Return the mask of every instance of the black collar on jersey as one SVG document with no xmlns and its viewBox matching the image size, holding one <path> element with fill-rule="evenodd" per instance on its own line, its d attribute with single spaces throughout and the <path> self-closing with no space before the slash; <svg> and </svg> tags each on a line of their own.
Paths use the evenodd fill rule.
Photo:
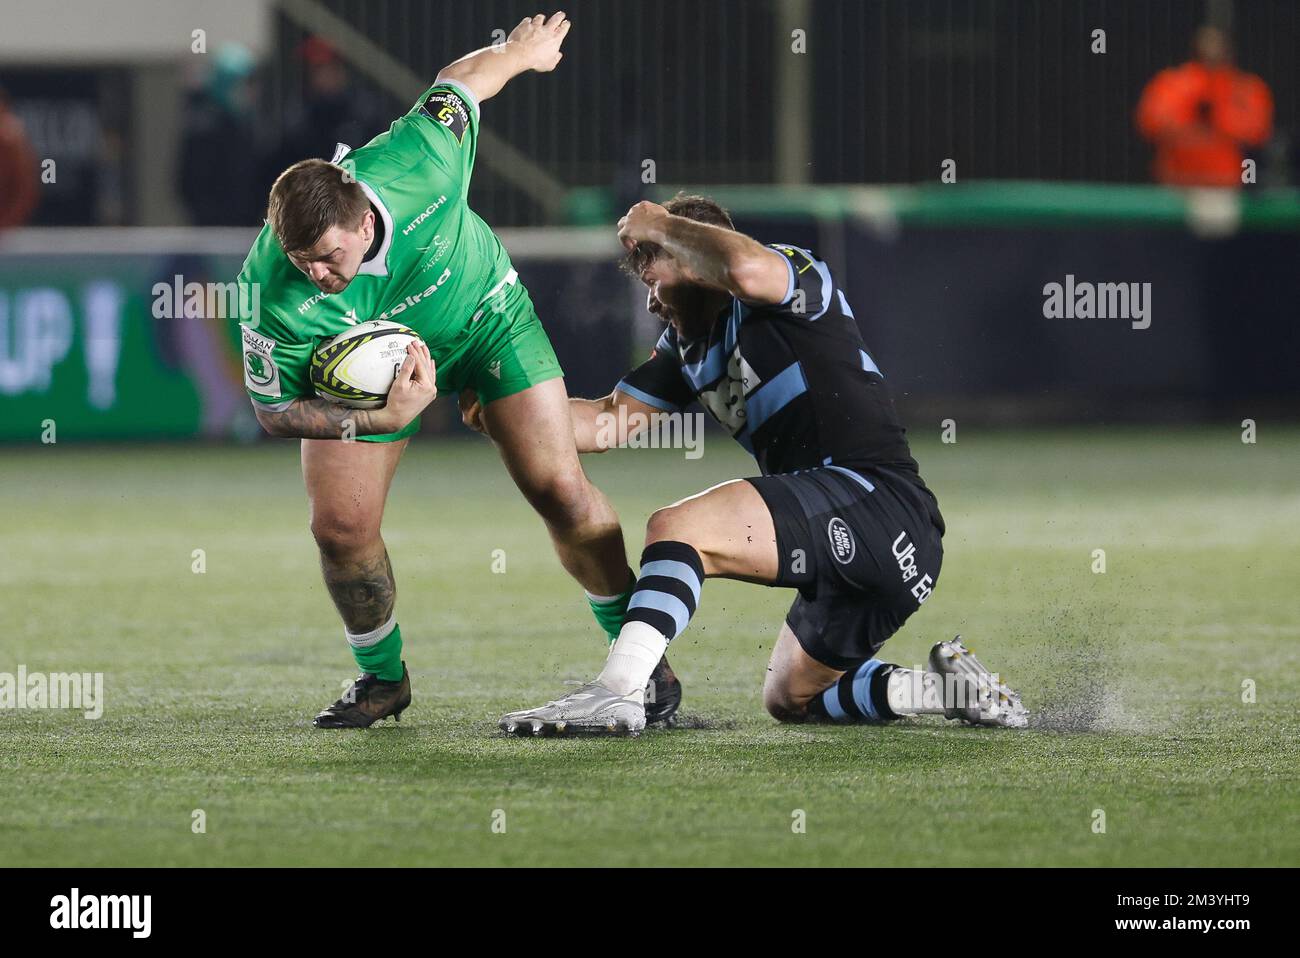
<svg viewBox="0 0 1300 958">
<path fill-rule="evenodd" d="M 372 202 L 369 207 L 374 214 L 375 233 L 371 244 L 363 258 L 363 263 L 372 261 L 382 247 L 386 233 L 386 226 L 382 215 Z"/>
<path fill-rule="evenodd" d="M 707 342 L 719 319 L 729 315 L 733 311 L 735 301 L 734 297 L 726 305 L 722 306 L 703 329 L 699 335 L 688 340 L 684 336 L 680 327 L 676 327 L 679 343 L 685 348 L 701 342 Z"/>
</svg>

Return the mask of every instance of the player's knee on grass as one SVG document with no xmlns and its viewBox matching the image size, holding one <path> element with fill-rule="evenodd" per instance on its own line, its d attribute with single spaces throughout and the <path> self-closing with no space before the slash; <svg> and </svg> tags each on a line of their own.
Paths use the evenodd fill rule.
<svg viewBox="0 0 1300 958">
<path fill-rule="evenodd" d="M 788 690 L 775 683 L 766 683 L 763 692 L 763 700 L 766 711 L 777 721 L 785 723 L 800 723 L 806 721 L 808 716 L 808 698 L 801 699 L 795 696 Z"/>
<path fill-rule="evenodd" d="M 789 682 L 789 673 L 774 662 L 769 667 L 762 690 L 764 708 L 772 718 L 784 723 L 799 723 L 807 720 L 809 696 L 798 694 Z"/>
</svg>

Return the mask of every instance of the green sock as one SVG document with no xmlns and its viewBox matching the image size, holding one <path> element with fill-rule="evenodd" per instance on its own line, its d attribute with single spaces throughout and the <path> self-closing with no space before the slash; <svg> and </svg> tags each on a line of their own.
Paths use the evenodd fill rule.
<svg viewBox="0 0 1300 958">
<path fill-rule="evenodd" d="M 635 576 L 629 568 L 629 586 L 624 592 L 611 598 L 603 598 L 599 601 L 587 592 L 587 598 L 593 614 L 600 628 L 605 632 L 610 645 L 617 639 L 621 630 L 629 602 L 635 587 Z"/>
<path fill-rule="evenodd" d="M 401 655 L 403 645 L 400 632 L 400 627 L 394 624 L 391 633 L 372 645 L 364 647 L 350 646 L 356 662 L 363 672 L 373 674 L 384 681 L 396 681 L 401 679 L 404 671 Z"/>
</svg>

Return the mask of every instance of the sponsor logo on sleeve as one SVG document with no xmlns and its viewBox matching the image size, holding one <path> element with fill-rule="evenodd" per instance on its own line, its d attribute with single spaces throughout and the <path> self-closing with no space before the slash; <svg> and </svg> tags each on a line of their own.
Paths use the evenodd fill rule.
<svg viewBox="0 0 1300 958">
<path fill-rule="evenodd" d="M 456 138 L 458 143 L 462 143 L 464 134 L 469 125 L 469 110 L 463 99 L 455 93 L 447 90 L 439 90 L 430 94 L 420 107 L 420 111 L 433 120 L 448 129 Z"/>
<path fill-rule="evenodd" d="M 772 244 L 771 248 L 785 255 L 791 262 L 797 274 L 802 274 L 814 266 L 814 261 L 807 251 L 800 248 L 781 244 Z"/>
<path fill-rule="evenodd" d="M 279 369 L 271 355 L 276 344 L 274 340 L 257 333 L 245 326 L 241 326 L 243 342 L 243 361 L 245 385 L 253 393 L 271 398 L 281 398 L 281 389 Z"/>
</svg>

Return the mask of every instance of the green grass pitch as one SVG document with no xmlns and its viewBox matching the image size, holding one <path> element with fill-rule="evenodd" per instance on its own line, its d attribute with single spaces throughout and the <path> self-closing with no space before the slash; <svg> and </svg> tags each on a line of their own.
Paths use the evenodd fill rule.
<svg viewBox="0 0 1300 958">
<path fill-rule="evenodd" d="M 693 728 L 649 732 L 637 740 L 516 740 L 498 735 L 500 712 L 544 700 L 597 671 L 605 651 L 578 589 L 560 571 L 541 525 L 516 493 L 486 442 L 417 441 L 399 471 L 385 522 L 415 698 L 403 721 L 360 732 L 316 731 L 308 722 L 355 672 L 320 578 L 293 443 L 254 448 L 54 446 L 4 450 L 0 577 L 4 614 L 0 670 L 105 672 L 106 713 L 96 722 L 67 711 L 0 710 L 0 864 L 7 865 L 742 865 L 1300 865 L 1300 548 L 1300 432 L 1264 426 L 1254 446 L 1230 423 L 1221 429 L 962 432 L 956 445 L 916 438 L 916 453 L 949 521 L 940 587 L 881 656 L 906 665 L 922 662 L 932 641 L 959 633 L 1022 693 L 1038 724 L 1023 733 L 914 720 L 888 727 L 781 727 L 764 715 L 759 694 L 767 656 L 791 593 L 711 581 L 693 627 L 671 646 Z M 702 460 L 686 461 L 680 452 L 624 450 L 586 461 L 619 510 L 635 558 L 645 518 L 656 507 L 753 468 L 724 438 L 710 433 Z M 1093 573 L 1093 550 L 1105 549 L 1106 573 Z M 206 573 L 192 572 L 194 549 L 204 549 Z M 206 814 L 206 832 L 191 830 L 196 809 Z M 493 572 L 494 550 L 504 550 L 505 573 Z"/>
</svg>

